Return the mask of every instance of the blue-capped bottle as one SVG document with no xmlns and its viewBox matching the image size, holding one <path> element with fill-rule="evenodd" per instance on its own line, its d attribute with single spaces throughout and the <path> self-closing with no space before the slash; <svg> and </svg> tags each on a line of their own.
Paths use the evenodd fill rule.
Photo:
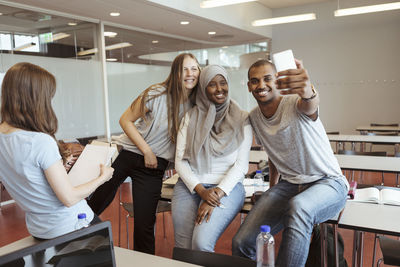
<svg viewBox="0 0 400 267">
<path fill-rule="evenodd" d="M 255 192 L 259 191 L 264 192 L 264 186 L 263 188 L 264 181 L 264 177 L 261 170 L 257 170 L 256 173 L 253 178 L 254 189 L 254 193 Z"/>
<path fill-rule="evenodd" d="M 268 225 L 262 225 L 260 228 L 260 233 L 257 237 L 256 244 L 256 255 L 257 267 L 274 267 L 275 265 L 275 252 L 274 243 L 275 245 L 274 239 L 270 232 L 270 226 Z"/>
<path fill-rule="evenodd" d="M 90 222 L 87 220 L 86 213 L 79 213 L 77 217 L 78 219 L 78 220 L 75 226 L 75 230 L 82 229 L 80 228 L 88 227 Z"/>
</svg>

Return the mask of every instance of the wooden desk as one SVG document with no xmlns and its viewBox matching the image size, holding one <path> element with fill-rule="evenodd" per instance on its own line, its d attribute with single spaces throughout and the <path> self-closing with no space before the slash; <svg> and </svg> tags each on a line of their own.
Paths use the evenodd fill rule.
<svg viewBox="0 0 400 267">
<path fill-rule="evenodd" d="M 133 265 L 141 266 L 145 266 L 152 267 L 150 266 L 180 267 L 185 267 L 198 266 L 200 265 L 195 265 L 158 256 L 143 253 L 139 252 L 118 247 L 114 247 L 116 264 L 119 267 L 130 267 Z M 41 242 L 36 240 L 31 236 L 27 236 L 29 237 L 24 238 L 0 248 L 0 256 L 10 253 L 23 248 L 40 243 Z"/>
<path fill-rule="evenodd" d="M 399 133 L 400 131 L 400 127 L 390 126 L 358 126 L 356 129 L 356 131 L 365 132 L 395 132 Z"/>
</svg>

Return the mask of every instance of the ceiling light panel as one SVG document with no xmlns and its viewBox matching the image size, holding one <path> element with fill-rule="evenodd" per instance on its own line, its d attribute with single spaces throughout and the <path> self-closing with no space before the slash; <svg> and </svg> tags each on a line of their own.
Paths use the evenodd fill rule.
<svg viewBox="0 0 400 267">
<path fill-rule="evenodd" d="M 252 22 L 252 26 L 264 26 L 280 24 L 296 22 L 303 21 L 315 20 L 317 18 L 316 17 L 315 13 L 306 13 L 308 14 L 304 14 L 289 16 L 279 17 L 266 19 L 258 20 L 256 20 Z"/>
<path fill-rule="evenodd" d="M 376 12 L 386 11 L 400 9 L 400 2 L 394 2 L 392 3 L 376 5 L 364 6 L 352 8 L 340 9 L 336 10 L 334 13 L 335 16 L 343 16 L 361 14 Z"/>
<path fill-rule="evenodd" d="M 119 49 L 128 47 L 132 46 L 132 44 L 127 42 L 122 42 L 124 43 L 119 43 L 111 45 L 106 46 L 105 49 L 105 50 L 109 51 L 107 50 Z"/>
</svg>

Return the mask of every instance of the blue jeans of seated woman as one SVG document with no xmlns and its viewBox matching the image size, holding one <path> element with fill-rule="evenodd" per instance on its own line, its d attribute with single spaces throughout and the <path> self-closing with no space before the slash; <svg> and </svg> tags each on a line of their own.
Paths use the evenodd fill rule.
<svg viewBox="0 0 400 267">
<path fill-rule="evenodd" d="M 174 192 L 172 200 L 172 213 L 174 229 L 175 243 L 176 247 L 213 252 L 217 240 L 241 209 L 243 205 L 245 196 L 245 191 L 242 183 L 237 184 L 228 196 L 224 196 L 220 201 L 224 207 L 215 207 L 208 223 L 204 220 L 200 225 L 195 225 L 195 221 L 197 217 L 197 212 L 200 205 L 203 201 L 197 193 L 191 194 L 185 184 L 179 179 L 174 188 Z M 205 188 L 215 187 L 217 185 L 203 184 Z"/>
<path fill-rule="evenodd" d="M 255 260 L 256 254 L 256 238 L 260 231 L 260 225 L 271 225 L 271 234 L 274 235 L 283 229 L 282 240 L 277 258 L 275 262 L 278 267 L 288 266 L 299 267 L 304 266 L 307 259 L 313 225 L 323 222 L 337 215 L 343 208 L 345 204 L 348 190 L 343 181 L 339 179 L 324 178 L 307 184 L 292 184 L 286 181 L 282 180 L 262 195 L 246 218 L 244 222 L 239 229 L 232 242 L 232 254 L 247 257 Z"/>
</svg>

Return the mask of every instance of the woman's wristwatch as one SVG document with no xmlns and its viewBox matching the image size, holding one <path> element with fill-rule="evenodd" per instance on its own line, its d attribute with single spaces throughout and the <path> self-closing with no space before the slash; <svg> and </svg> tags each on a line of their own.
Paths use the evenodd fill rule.
<svg viewBox="0 0 400 267">
<path fill-rule="evenodd" d="M 307 102 L 313 99 L 317 96 L 317 93 L 313 85 L 311 85 L 311 88 L 313 93 L 311 97 L 307 98 L 301 98 L 302 100 Z"/>
</svg>

